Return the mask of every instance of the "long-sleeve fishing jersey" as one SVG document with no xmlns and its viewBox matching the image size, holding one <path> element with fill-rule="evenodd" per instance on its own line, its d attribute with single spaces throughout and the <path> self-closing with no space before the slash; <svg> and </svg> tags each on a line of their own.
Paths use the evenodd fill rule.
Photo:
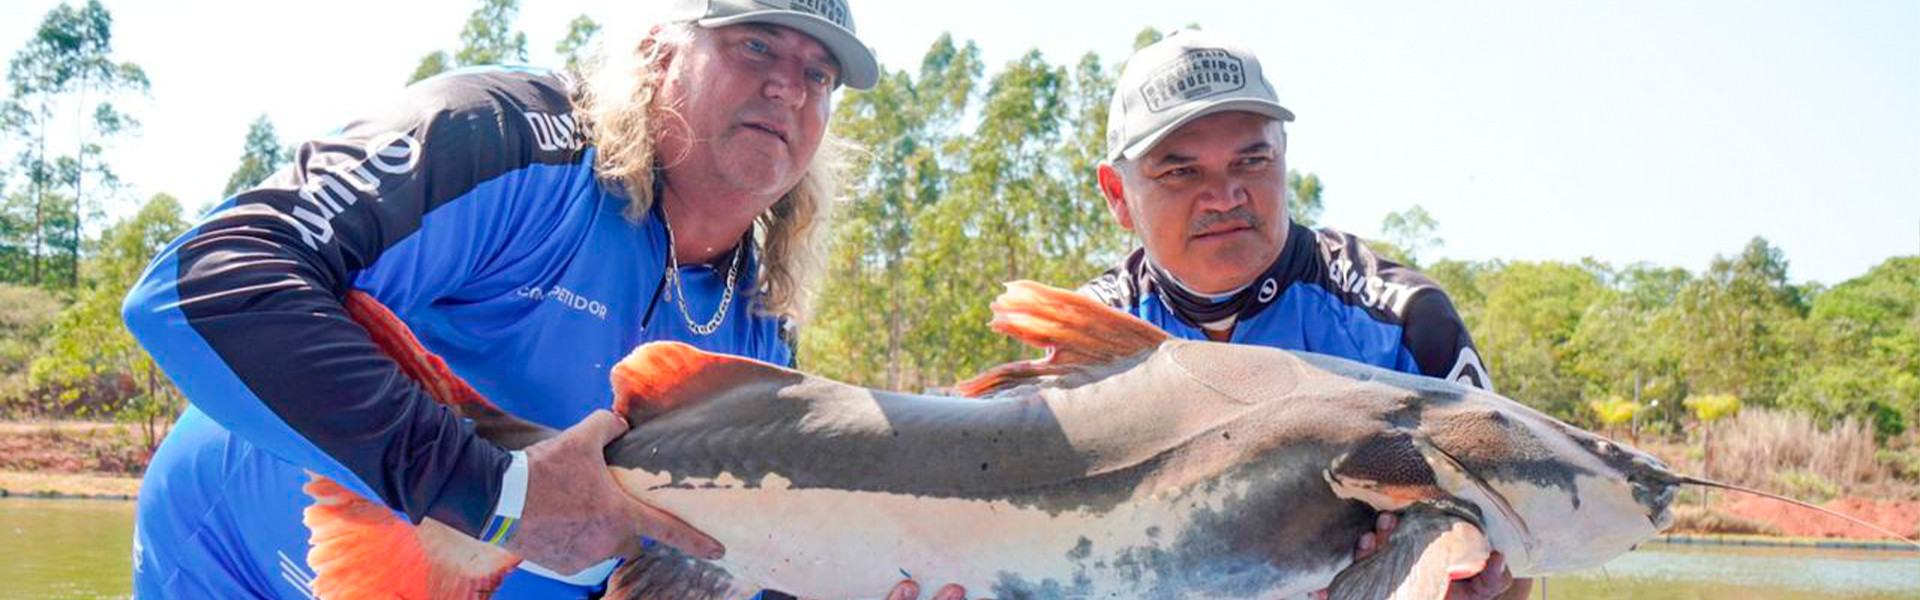
<svg viewBox="0 0 1920 600">
<path fill-rule="evenodd" d="M 498 68 L 457 72 L 409 87 L 401 102 L 300 149 L 292 167 L 258 187 L 229 199 L 157 257 L 124 302 L 127 326 L 192 403 L 153 459 L 140 494 L 134 566 L 137 594 L 144 598 L 308 598 L 307 529 L 300 523 L 306 470 L 329 477 L 418 521 L 428 516 L 477 536 L 493 514 L 510 458 L 405 376 L 346 315 L 340 302 L 350 289 L 365 291 L 393 310 L 422 341 L 485 396 L 519 417 L 562 429 L 611 404 L 608 370 L 638 343 L 675 339 L 706 349 L 781 364 L 792 362 L 779 319 L 756 312 L 755 264 L 748 245 L 726 320 L 712 335 L 694 335 L 664 284 L 669 239 L 657 212 L 637 224 L 621 214 L 629 202 L 598 183 L 567 78 L 541 71 Z M 704 322 L 723 298 L 730 256 L 710 265 L 683 266 L 678 272 L 691 318 Z"/>
</svg>

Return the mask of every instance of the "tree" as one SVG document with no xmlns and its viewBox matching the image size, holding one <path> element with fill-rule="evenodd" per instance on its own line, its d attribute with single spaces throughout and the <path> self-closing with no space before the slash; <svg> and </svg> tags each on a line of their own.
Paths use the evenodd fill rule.
<svg viewBox="0 0 1920 600">
<path fill-rule="evenodd" d="M 517 18 L 518 0 L 480 0 L 479 6 L 470 14 L 460 35 L 461 47 L 452 54 L 442 51 L 435 51 L 423 57 L 406 83 L 411 84 L 459 67 L 524 62 L 527 56 L 525 33 L 513 31 L 513 23 Z M 577 27 L 582 19 L 576 19 L 572 25 Z"/>
<path fill-rule="evenodd" d="M 1703 389 L 1723 390 L 1761 406 L 1771 406 L 1791 379 L 1792 366 L 1801 360 L 1795 353 L 1799 346 L 1792 337 L 1806 312 L 1803 291 L 1787 283 L 1787 263 L 1781 251 L 1756 236 L 1737 257 L 1717 256 L 1707 272 L 1678 295 L 1670 322 L 1685 342 L 1680 353 L 1683 367 L 1694 385 Z"/>
<path fill-rule="evenodd" d="M 1905 433 L 1912 423 L 1920 422 L 1920 325 L 1920 270 L 1920 257 L 1895 257 L 1876 266 L 1866 274 L 1829 289 L 1812 300 L 1805 330 L 1809 347 L 1793 382 L 1784 390 L 1781 403 L 1831 421 L 1847 416 L 1862 416 L 1871 420 L 1877 435 L 1883 439 Z"/>
<path fill-rule="evenodd" d="M 451 59 L 446 51 L 435 51 L 423 57 L 409 77 L 407 83 L 412 84 L 450 70 L 449 64 Z"/>
<path fill-rule="evenodd" d="M 1323 184 L 1316 174 L 1309 173 L 1304 175 L 1294 170 L 1289 170 L 1287 174 L 1289 193 L 1287 201 L 1288 211 L 1292 221 L 1306 227 L 1313 227 L 1317 225 L 1318 219 L 1323 210 L 1322 195 L 1325 189 Z"/>
<path fill-rule="evenodd" d="M 32 218 L 32 249 L 27 253 L 29 282 L 46 283 L 51 273 L 42 266 L 51 250 L 65 249 L 68 255 L 65 282 L 69 288 L 78 285 L 81 229 L 101 189 L 111 190 L 118 180 L 101 157 L 104 142 L 137 126 L 137 122 L 110 102 L 117 95 L 130 92 L 145 93 L 149 85 L 143 70 L 133 63 L 115 63 L 111 58 L 112 17 L 97 0 L 91 0 L 79 10 L 64 2 L 46 14 L 36 33 L 9 63 L 10 93 L 0 119 L 8 135 L 26 142 L 16 159 L 29 183 Z M 50 156 L 47 149 L 57 108 L 71 107 L 78 133 L 72 141 L 76 150 L 72 156 Z M 72 188 L 65 207 L 56 206 L 52 189 L 58 186 Z"/>
<path fill-rule="evenodd" d="M 1383 218 L 1382 226 L 1383 240 L 1373 243 L 1376 252 L 1398 263 L 1417 268 L 1419 264 L 1418 258 L 1421 253 L 1440 246 L 1444 241 L 1435 234 L 1437 223 L 1423 207 L 1416 205 L 1403 211 L 1390 213 Z"/>
<path fill-rule="evenodd" d="M 454 55 L 456 65 L 463 66 L 498 64 L 513 62 L 525 62 L 527 53 L 525 33 L 513 31 L 513 22 L 517 19 L 518 0 L 481 0 L 480 6 L 470 15 L 460 37 L 462 46 Z"/>
<path fill-rule="evenodd" d="M 991 301 L 1006 280 L 1084 281 L 1124 255 L 1129 238 L 1110 221 L 1094 182 L 1095 167 L 1103 156 L 1105 111 L 1112 92 L 1112 76 L 1096 56 L 1086 55 L 1070 66 L 1049 64 L 1035 51 L 1007 64 L 982 85 L 978 48 L 943 36 L 924 56 L 918 76 L 891 72 L 872 90 L 849 93 L 834 120 L 836 132 L 867 152 L 855 153 L 850 199 L 836 233 L 829 285 L 822 295 L 819 314 L 801 342 L 807 368 L 852 381 L 894 388 L 918 389 L 947 384 L 988 366 L 1021 357 L 1028 350 L 985 328 Z"/>
<path fill-rule="evenodd" d="M 274 127 L 266 115 L 262 114 L 250 124 L 246 138 L 240 164 L 230 176 L 223 195 L 230 196 L 259 184 L 292 159 L 292 151 L 280 142 Z"/>
<path fill-rule="evenodd" d="M 1565 420 L 1580 420 L 1584 381 L 1569 367 L 1571 349 L 1568 344 L 1587 315 L 1589 304 L 1598 295 L 1609 293 L 1596 276 L 1577 265 L 1555 262 L 1518 262 L 1481 274 L 1477 279 L 1486 299 L 1473 333 L 1488 364 L 1492 378 L 1503 394 L 1530 404 Z"/>
<path fill-rule="evenodd" d="M 108 228 L 102 237 L 87 287 L 58 316 L 43 349 L 31 366 L 31 379 L 36 386 L 59 389 L 64 400 L 73 401 L 92 390 L 104 388 L 108 397 L 97 399 L 97 405 L 105 406 L 117 419 L 143 423 L 149 449 L 159 441 L 158 423 L 170 422 L 181 405 L 180 396 L 150 358 L 125 329 L 120 318 L 120 303 L 154 254 L 189 228 L 177 199 L 165 194 L 157 194 L 135 215 Z"/>
<path fill-rule="evenodd" d="M 584 52 L 588 50 L 601 28 L 593 19 L 585 15 L 576 16 L 569 24 L 567 35 L 556 44 L 555 51 L 565 58 L 566 69 L 577 74 L 583 71 Z"/>
</svg>

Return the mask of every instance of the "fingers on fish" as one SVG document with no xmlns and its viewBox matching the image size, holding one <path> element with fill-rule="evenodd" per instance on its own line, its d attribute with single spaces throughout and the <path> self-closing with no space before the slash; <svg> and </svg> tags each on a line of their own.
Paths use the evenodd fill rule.
<svg viewBox="0 0 1920 600">
<path fill-rule="evenodd" d="M 1169 335 L 1153 325 L 1083 295 L 1030 281 L 1014 281 L 1006 284 L 1006 291 L 991 304 L 995 317 L 988 325 L 995 330 L 1033 346 L 1049 350 L 1048 357 L 1039 361 L 1026 361 L 1002 365 L 955 387 L 965 395 L 978 396 L 1015 386 L 1038 377 L 1061 374 L 1076 366 L 1111 363 L 1152 350 L 1168 339 Z"/>
<path fill-rule="evenodd" d="M 1452 581 L 1473 576 L 1485 568 L 1492 549 L 1482 530 L 1458 511 L 1442 509 L 1437 505 L 1422 503 L 1412 506 L 1394 529 L 1383 550 L 1355 563 L 1337 575 L 1329 590 L 1331 600 L 1367 600 L 1389 598 L 1397 600 L 1439 600 L 1445 598 Z"/>
<path fill-rule="evenodd" d="M 429 519 L 417 527 L 400 518 L 384 505 L 371 501 L 326 478 L 317 476 L 302 489 L 315 500 L 303 516 L 313 544 L 306 560 L 316 573 L 313 588 L 316 597 L 325 600 L 395 599 L 422 600 L 484 598 L 498 586 L 503 577 L 519 563 L 519 558 Z"/>
</svg>

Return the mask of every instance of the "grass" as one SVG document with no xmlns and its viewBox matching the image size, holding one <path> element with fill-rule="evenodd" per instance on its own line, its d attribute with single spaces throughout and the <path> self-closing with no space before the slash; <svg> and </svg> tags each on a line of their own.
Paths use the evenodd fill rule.
<svg viewBox="0 0 1920 600">
<path fill-rule="evenodd" d="M 1777 536 L 1781 535 L 1780 530 L 1770 524 L 1733 515 L 1717 509 L 1703 509 L 1696 506 L 1676 506 L 1673 512 L 1674 523 L 1668 533 L 1685 532 L 1691 533 Z"/>
</svg>

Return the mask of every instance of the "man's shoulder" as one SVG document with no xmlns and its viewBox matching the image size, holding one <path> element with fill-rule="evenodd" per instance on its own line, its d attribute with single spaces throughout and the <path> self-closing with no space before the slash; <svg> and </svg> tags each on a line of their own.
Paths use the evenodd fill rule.
<svg viewBox="0 0 1920 600">
<path fill-rule="evenodd" d="M 426 79 L 406 87 L 399 108 L 401 112 L 390 117 L 426 121 L 451 117 L 469 126 L 488 127 L 490 120 L 501 125 L 517 125 L 520 120 L 552 120 L 538 125 L 570 135 L 574 133 L 571 115 L 576 86 L 571 76 L 547 70 L 527 67 L 486 66 L 461 69 Z"/>
<path fill-rule="evenodd" d="M 1439 303 L 1451 314 L 1451 302 L 1438 284 L 1415 269 L 1379 255 L 1361 237 L 1338 229 L 1328 227 L 1313 230 L 1319 274 L 1313 282 L 1326 289 L 1332 297 L 1348 305 L 1363 308 L 1377 319 L 1397 324 L 1422 318 Z"/>
</svg>

